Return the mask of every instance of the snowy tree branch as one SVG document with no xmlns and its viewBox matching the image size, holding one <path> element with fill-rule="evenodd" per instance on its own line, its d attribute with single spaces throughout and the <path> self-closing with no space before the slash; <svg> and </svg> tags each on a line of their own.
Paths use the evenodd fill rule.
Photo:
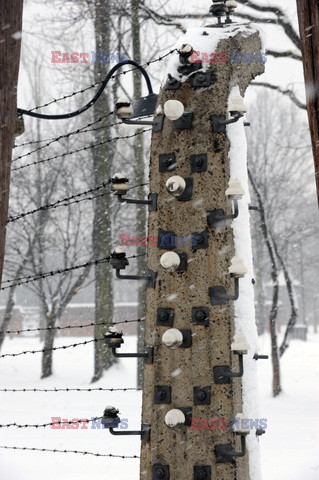
<svg viewBox="0 0 319 480">
<path fill-rule="evenodd" d="M 251 85 L 254 86 L 263 87 L 271 89 L 279 92 L 283 95 L 288 96 L 295 104 L 297 106 L 302 109 L 307 109 L 307 108 L 306 104 L 303 104 L 296 96 L 292 90 L 288 89 L 282 89 L 281 87 L 265 82 L 252 82 Z"/>
</svg>

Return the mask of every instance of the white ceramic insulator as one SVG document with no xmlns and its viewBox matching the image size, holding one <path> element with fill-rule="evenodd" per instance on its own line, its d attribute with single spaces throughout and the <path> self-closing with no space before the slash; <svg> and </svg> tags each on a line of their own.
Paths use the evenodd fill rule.
<svg viewBox="0 0 319 480">
<path fill-rule="evenodd" d="M 161 256 L 160 261 L 161 266 L 165 269 L 171 271 L 175 271 L 179 266 L 181 261 L 179 256 L 177 253 L 173 252 L 166 252 Z"/>
<path fill-rule="evenodd" d="M 180 346 L 183 342 L 183 335 L 181 331 L 177 329 L 173 328 L 168 330 L 163 334 L 162 339 L 163 344 L 167 347 L 173 349 L 180 347 Z"/>
<path fill-rule="evenodd" d="M 166 188 L 169 193 L 175 196 L 179 196 L 182 195 L 186 188 L 186 182 L 183 177 L 177 176 L 172 176 L 167 180 L 166 184 Z"/>
<path fill-rule="evenodd" d="M 183 103 L 177 100 L 167 100 L 164 105 L 164 113 L 166 117 L 173 121 L 174 121 L 180 118 L 184 113 L 185 108 L 184 107 Z"/>
<path fill-rule="evenodd" d="M 230 275 L 232 275 L 234 277 L 240 278 L 244 277 L 247 272 L 247 270 L 244 264 L 243 263 L 242 259 L 236 256 L 232 258 L 231 263 L 231 264 L 228 270 Z"/>
<path fill-rule="evenodd" d="M 245 191 L 240 181 L 236 178 L 234 179 L 230 179 L 227 190 L 226 189 L 225 195 L 234 199 L 240 200 L 245 194 Z"/>
<path fill-rule="evenodd" d="M 165 416 L 165 423 L 168 427 L 172 428 L 181 426 L 185 424 L 186 419 L 184 414 L 181 410 L 177 409 L 171 409 Z"/>
<path fill-rule="evenodd" d="M 241 333 L 238 333 L 234 335 L 234 340 L 232 344 L 231 345 L 231 349 L 232 351 L 243 355 L 248 353 L 249 347 L 249 345 L 247 341 L 245 336 Z"/>
</svg>

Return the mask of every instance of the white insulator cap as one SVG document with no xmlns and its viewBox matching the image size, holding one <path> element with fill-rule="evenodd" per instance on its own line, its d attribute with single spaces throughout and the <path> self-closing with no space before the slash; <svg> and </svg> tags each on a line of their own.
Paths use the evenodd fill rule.
<svg viewBox="0 0 319 480">
<path fill-rule="evenodd" d="M 116 182 L 112 183 L 111 189 L 116 192 L 123 193 L 125 193 L 130 190 L 130 188 L 126 180 L 127 180 L 127 178 L 125 174 L 121 172 L 114 174 L 112 178 L 114 180 L 116 180 Z"/>
<path fill-rule="evenodd" d="M 184 107 L 183 103 L 177 100 L 167 100 L 164 105 L 164 113 L 166 117 L 173 121 L 179 119 L 184 113 Z"/>
<path fill-rule="evenodd" d="M 236 423 L 234 423 L 233 429 L 235 434 L 242 435 L 248 435 L 250 432 L 250 427 L 249 420 L 245 414 L 243 413 L 238 413 L 236 416 Z M 248 426 L 245 425 L 246 422 Z"/>
<path fill-rule="evenodd" d="M 243 115 L 247 112 L 247 109 L 244 100 L 240 95 L 236 95 L 231 98 L 230 103 L 228 107 L 228 112 L 233 113 L 239 113 Z"/>
<path fill-rule="evenodd" d="M 230 268 L 229 266 L 228 270 L 231 276 L 236 278 L 240 278 L 244 277 L 247 272 L 247 270 L 241 258 L 236 256 L 232 258 Z"/>
<path fill-rule="evenodd" d="M 242 354 L 243 355 L 248 353 L 249 345 L 247 341 L 245 336 L 241 333 L 236 333 L 234 336 L 234 340 L 232 344 L 231 345 L 231 350 L 234 352 L 238 354 Z"/>
<path fill-rule="evenodd" d="M 133 109 L 129 100 L 127 97 L 120 97 L 117 101 L 115 106 L 116 108 L 116 112 L 117 116 L 121 119 L 125 119 L 130 117 L 133 113 Z"/>
<path fill-rule="evenodd" d="M 176 175 L 169 178 L 166 183 L 166 188 L 169 193 L 175 196 L 179 196 L 182 195 L 186 188 L 186 181 L 181 177 Z"/>
<path fill-rule="evenodd" d="M 115 326 L 110 326 L 108 330 L 109 332 L 110 333 L 123 334 L 123 331 L 117 327 Z"/>
<path fill-rule="evenodd" d="M 169 428 L 179 427 L 185 424 L 186 419 L 184 414 L 181 410 L 177 409 L 171 409 L 165 416 L 165 423 Z"/>
<path fill-rule="evenodd" d="M 232 10 L 232 11 L 236 9 L 238 5 L 236 0 L 226 0 L 226 3 L 225 4 L 228 9 Z"/>
<path fill-rule="evenodd" d="M 193 47 L 189 44 L 185 44 L 181 46 L 178 50 L 180 54 L 185 54 L 183 55 L 190 54 L 193 52 Z"/>
<path fill-rule="evenodd" d="M 114 251 L 115 254 L 121 254 L 126 253 L 124 249 L 120 247 L 116 247 Z"/>
<path fill-rule="evenodd" d="M 178 254 L 174 252 L 166 252 L 161 256 L 160 261 L 160 265 L 165 269 L 170 271 L 174 271 L 179 267 L 181 260 Z"/>
<path fill-rule="evenodd" d="M 225 195 L 234 199 L 240 200 L 245 194 L 245 191 L 240 181 L 236 178 L 234 179 L 230 179 L 227 190 L 226 189 Z"/>
<path fill-rule="evenodd" d="M 177 329 L 173 328 L 168 330 L 163 334 L 162 339 L 163 344 L 167 347 L 173 349 L 180 347 L 180 346 L 183 342 L 183 335 L 181 331 Z"/>
</svg>

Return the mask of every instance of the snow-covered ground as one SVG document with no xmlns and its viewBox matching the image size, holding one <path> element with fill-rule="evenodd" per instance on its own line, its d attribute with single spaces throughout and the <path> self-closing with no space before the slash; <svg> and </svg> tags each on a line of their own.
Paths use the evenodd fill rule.
<svg viewBox="0 0 319 480">
<path fill-rule="evenodd" d="M 319 335 L 312 334 L 307 342 L 293 341 L 282 360 L 282 374 L 283 394 L 277 399 L 271 398 L 271 362 L 259 360 L 258 373 L 262 416 L 268 419 L 267 433 L 260 438 L 262 458 L 263 480 L 319 480 L 319 411 L 318 407 L 319 393 Z M 51 417 L 60 417 L 68 420 L 101 416 L 106 405 L 115 405 L 120 409 L 121 417 L 129 419 L 129 429 L 138 429 L 140 425 L 141 392 L 98 392 L 0 393 L 0 424 L 16 422 L 21 424 L 46 423 L 51 422 Z M 40 354 L 0 358 L 1 388 L 69 388 L 76 387 L 83 388 L 98 387 L 111 388 L 134 387 L 136 380 L 136 363 L 125 359 L 105 375 L 101 381 L 94 385 L 90 384 L 93 368 L 93 345 L 88 345 L 55 352 L 54 361 L 54 376 L 50 379 L 40 381 Z M 0 450 L 1 480 L 53 480 L 57 479 L 78 480 L 114 478 L 118 480 L 138 480 L 139 459 L 122 459 L 65 454 Z M 101 429 L 92 429 L 86 429 L 18 429 L 14 427 L 1 429 L 0 445 L 88 451 L 96 453 L 120 455 L 139 455 L 139 437 L 115 437 Z M 11 340 L 6 339 L 2 353 L 9 353 L 42 347 L 35 338 L 15 338 Z M 133 351 L 136 342 L 135 337 L 128 337 L 125 349 Z M 262 337 L 263 352 L 269 353 L 269 336 Z M 57 345 L 68 344 L 82 339 L 57 339 Z"/>
</svg>

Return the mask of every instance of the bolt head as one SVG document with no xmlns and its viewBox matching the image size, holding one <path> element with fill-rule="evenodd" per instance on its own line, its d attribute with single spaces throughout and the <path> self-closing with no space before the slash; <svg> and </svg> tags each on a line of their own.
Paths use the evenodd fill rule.
<svg viewBox="0 0 319 480">
<path fill-rule="evenodd" d="M 161 468 L 157 468 L 155 471 L 155 476 L 157 479 L 161 479 L 165 477 L 165 471 Z"/>
<path fill-rule="evenodd" d="M 197 311 L 195 316 L 196 320 L 197 320 L 201 321 L 205 319 L 205 314 L 202 310 L 198 310 L 200 311 Z"/>
</svg>

